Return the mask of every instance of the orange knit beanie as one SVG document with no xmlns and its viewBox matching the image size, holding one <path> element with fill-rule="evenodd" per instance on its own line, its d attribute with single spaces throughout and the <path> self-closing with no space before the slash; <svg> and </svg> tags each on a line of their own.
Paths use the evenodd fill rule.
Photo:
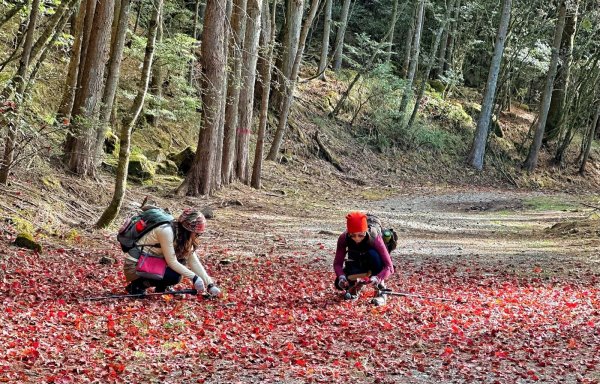
<svg viewBox="0 0 600 384">
<path fill-rule="evenodd" d="M 366 215 L 362 212 L 354 211 L 356 212 L 351 212 L 347 214 L 346 218 L 347 222 L 347 232 L 350 233 L 365 232 L 368 230 L 367 219 Z"/>
</svg>

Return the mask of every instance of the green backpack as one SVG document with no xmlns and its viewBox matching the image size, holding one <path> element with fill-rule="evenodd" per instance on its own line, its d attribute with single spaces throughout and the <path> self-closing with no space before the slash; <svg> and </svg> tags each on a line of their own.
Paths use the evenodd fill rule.
<svg viewBox="0 0 600 384">
<path fill-rule="evenodd" d="M 372 213 L 366 213 L 367 218 L 368 230 L 370 237 L 373 241 L 379 236 L 381 236 L 388 251 L 390 253 L 397 248 L 398 235 L 392 228 L 384 229 L 381 221 L 379 217 Z"/>
<path fill-rule="evenodd" d="M 128 253 L 135 257 L 139 256 L 139 252 L 132 252 L 132 250 L 145 246 L 157 246 L 160 244 L 137 244 L 137 241 L 154 228 L 167 223 L 171 223 L 174 219 L 172 215 L 160 208 L 150 208 L 127 219 L 120 228 L 117 235 L 117 239 L 120 244 L 123 251 Z"/>
</svg>

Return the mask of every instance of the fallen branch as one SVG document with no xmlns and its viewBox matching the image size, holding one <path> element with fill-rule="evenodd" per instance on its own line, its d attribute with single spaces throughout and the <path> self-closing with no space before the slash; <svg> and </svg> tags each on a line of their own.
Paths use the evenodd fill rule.
<svg viewBox="0 0 600 384">
<path fill-rule="evenodd" d="M 317 144 L 319 148 L 320 152 L 322 152 L 324 157 L 326 161 L 330 162 L 333 166 L 341 172 L 346 172 L 340 164 L 339 162 L 320 139 L 319 134 L 317 130 L 314 137 Z"/>
<path fill-rule="evenodd" d="M 595 206 L 590 204 L 584 203 L 580 203 L 581 205 L 592 208 L 595 210 L 600 210 L 600 207 Z"/>
</svg>

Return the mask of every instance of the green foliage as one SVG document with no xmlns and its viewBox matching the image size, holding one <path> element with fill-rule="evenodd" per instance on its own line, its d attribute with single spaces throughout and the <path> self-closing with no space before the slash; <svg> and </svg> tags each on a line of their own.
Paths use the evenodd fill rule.
<svg viewBox="0 0 600 384">
<path fill-rule="evenodd" d="M 565 201 L 558 197 L 539 196 L 541 197 L 531 198 L 524 200 L 524 206 L 529 209 L 539 211 L 564 211 L 578 208 L 575 203 L 569 201 Z"/>
<path fill-rule="evenodd" d="M 452 101 L 447 101 L 433 97 L 434 98 L 426 97 L 424 101 L 424 107 L 429 119 L 436 122 L 442 126 L 456 131 L 470 132 L 474 129 L 475 124 L 471 116 L 465 111 L 460 103 Z"/>
<path fill-rule="evenodd" d="M 200 101 L 195 89 L 189 85 L 187 78 L 190 64 L 195 58 L 191 52 L 195 43 L 194 38 L 178 33 L 164 39 L 161 43 L 157 43 L 153 66 L 161 67 L 166 76 L 163 80 L 162 89 L 163 96 L 159 98 L 149 93 L 146 96 L 146 106 L 145 113 L 173 121 L 192 121 L 198 117 L 196 112 L 199 107 Z M 127 52 L 138 60 L 143 60 L 146 43 L 146 38 L 138 36 L 133 36 L 131 48 Z M 128 100 L 134 100 L 137 90 L 121 90 L 120 95 Z M 172 98 L 168 95 L 178 95 Z"/>
<path fill-rule="evenodd" d="M 355 36 L 355 45 L 346 44 L 344 53 L 346 61 L 355 69 L 360 72 L 368 71 L 373 68 L 364 68 L 366 63 L 372 63 L 371 65 L 376 66 L 382 62 L 385 56 L 387 45 L 385 44 L 381 44 L 373 39 L 365 33 L 360 33 Z M 371 59 L 376 56 L 376 61 Z"/>
</svg>

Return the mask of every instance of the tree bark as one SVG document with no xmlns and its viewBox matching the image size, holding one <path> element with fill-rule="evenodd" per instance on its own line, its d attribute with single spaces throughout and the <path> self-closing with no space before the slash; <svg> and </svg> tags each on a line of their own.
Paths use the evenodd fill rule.
<svg viewBox="0 0 600 384">
<path fill-rule="evenodd" d="M 324 17 L 323 34 L 320 59 L 318 68 L 319 80 L 326 80 L 325 71 L 328 63 L 329 43 L 331 29 L 332 17 L 332 8 L 333 0 L 325 0 L 325 10 Z"/>
<path fill-rule="evenodd" d="M 224 50 L 225 46 L 224 35 L 224 22 L 227 10 L 222 5 L 220 0 L 207 0 L 205 12 L 202 49 L 202 99 L 203 105 L 202 126 L 200 132 L 196 154 L 192 166 L 183 183 L 178 189 L 177 193 L 186 193 L 190 195 L 208 194 L 212 193 L 215 187 L 213 175 L 214 169 L 216 147 L 218 127 L 222 104 L 226 101 L 223 89 L 223 84 L 226 80 L 226 66 Z"/>
<path fill-rule="evenodd" d="M 227 101 L 225 111 L 225 118 L 223 138 L 223 154 L 221 162 L 221 180 L 223 184 L 227 185 L 233 182 L 235 157 L 236 140 L 239 136 L 237 132 L 238 128 L 239 112 L 240 90 L 244 83 L 240 84 L 243 63 L 242 62 L 242 50 L 246 49 L 244 45 L 244 40 L 247 18 L 246 14 L 247 0 L 235 0 L 233 7 L 231 20 L 232 28 L 232 32 L 229 43 L 229 58 L 232 69 L 229 73 L 227 83 Z"/>
<path fill-rule="evenodd" d="M 502 60 L 511 14 L 512 0 L 503 0 L 501 18 L 496 38 L 494 51 L 486 85 L 480 114 L 478 120 L 477 126 L 467 161 L 469 165 L 479 170 L 483 169 L 483 163 L 491 118 L 493 109 L 498 78 Z"/>
<path fill-rule="evenodd" d="M 110 36 L 113 10 L 113 0 L 99 1 L 93 16 L 93 23 L 84 62 L 80 62 L 81 86 L 77 90 L 73 107 L 72 136 L 68 137 L 65 143 L 65 162 L 69 170 L 80 176 L 95 176 L 96 137 L 97 109 L 103 82 L 106 57 L 105 53 Z"/>
<path fill-rule="evenodd" d="M 293 93 L 295 88 L 303 53 L 308 32 L 316 14 L 318 8 L 319 0 L 313 0 L 312 3 L 311 8 L 303 26 L 299 38 L 298 47 L 292 68 L 291 75 L 285 83 L 286 89 L 283 101 L 281 105 L 278 126 L 267 159 L 270 160 L 275 161 L 284 136 L 287 124 L 287 120 L 289 116 L 289 112 L 293 101 Z"/>
<path fill-rule="evenodd" d="M 343 53 L 343 49 L 345 37 L 345 33 L 347 28 L 349 17 L 349 12 L 351 0 L 343 0 L 342 10 L 340 17 L 339 26 L 336 33 L 335 48 L 333 56 L 333 70 L 336 72 L 341 69 Z"/>
<path fill-rule="evenodd" d="M 86 11 L 86 1 L 81 1 L 75 20 L 75 25 L 73 26 L 73 33 L 74 39 L 71 51 L 71 55 L 68 67 L 65 85 L 63 90 L 62 97 L 59 108 L 57 112 L 57 120 L 60 121 L 62 120 L 69 121 L 75 96 L 75 88 L 77 84 L 78 72 L 79 67 L 83 33 L 83 27 Z"/>
<path fill-rule="evenodd" d="M 29 21 L 25 38 L 23 50 L 17 71 L 11 82 L 14 87 L 14 97 L 15 103 L 19 106 L 23 104 L 22 98 L 26 83 L 25 80 L 29 66 L 30 57 L 32 52 L 33 43 L 39 9 L 40 0 L 33 0 L 29 17 Z M 2 163 L 0 166 L 0 184 L 7 184 L 10 169 L 13 164 L 16 141 L 18 118 L 14 124 L 9 124 L 5 121 L 2 121 L 3 125 L 6 124 L 8 131 L 6 136 Z"/>
<path fill-rule="evenodd" d="M 119 18 L 117 22 L 117 28 L 111 44 L 111 53 L 108 65 L 108 71 L 107 78 L 104 90 L 100 112 L 100 124 L 105 125 L 109 122 L 114 103 L 119 81 L 120 72 L 128 24 L 130 4 L 130 0 L 120 0 L 120 8 L 118 12 Z"/>
<path fill-rule="evenodd" d="M 214 153 L 215 159 L 213 159 L 214 165 L 211 184 L 213 190 L 219 190 L 222 186 L 222 162 L 224 138 L 224 126 L 226 110 L 226 101 L 228 85 L 228 78 L 226 73 L 222 86 L 222 93 L 225 98 L 221 104 L 221 110 L 218 116 L 219 119 L 216 124 L 217 129 L 215 133 L 217 140 L 217 147 Z M 225 32 L 223 38 L 224 43 L 223 48 L 223 60 L 226 64 L 229 60 L 229 49 L 227 42 L 230 41 L 230 22 L 233 9 L 233 0 L 226 0 L 226 18 L 223 20 Z"/>
<path fill-rule="evenodd" d="M 387 53 L 385 59 L 386 62 L 390 62 L 393 50 L 393 45 L 395 28 L 398 16 L 398 0 L 394 0 L 392 13 L 389 30 L 388 37 L 388 45 L 386 49 Z"/>
<path fill-rule="evenodd" d="M 34 66 L 29 75 L 26 87 L 24 91 L 24 95 L 29 95 L 30 91 L 34 84 L 38 71 L 44 62 L 50 49 L 54 44 L 63 30 L 71 15 L 75 11 L 72 9 L 68 9 L 67 12 L 63 13 L 61 18 L 55 29 L 53 34 L 49 41 L 44 45 L 35 62 Z M 33 60 L 29 62 L 33 64 Z"/>
<path fill-rule="evenodd" d="M 199 17 L 200 4 L 201 0 L 195 0 L 194 16 L 193 23 L 193 37 L 196 42 L 192 48 L 192 53 L 195 54 L 196 48 L 196 44 L 198 43 L 200 30 Z M 195 69 L 195 65 L 196 61 L 191 59 L 190 63 L 188 77 L 188 82 L 189 86 L 194 86 L 195 72 L 194 74 Z"/>
<path fill-rule="evenodd" d="M 597 103 L 596 113 L 595 114 L 592 122 L 589 128 L 582 154 L 582 158 L 580 166 L 579 171 L 580 176 L 585 174 L 585 169 L 589 156 L 592 144 L 600 125 L 600 103 Z"/>
<path fill-rule="evenodd" d="M 271 78 L 273 58 L 273 53 L 275 42 L 276 8 L 276 1 L 273 5 L 273 11 L 270 12 L 268 0 L 264 0 L 263 4 L 261 36 L 261 45 L 265 54 L 259 56 L 259 61 L 264 61 L 259 65 L 260 71 L 259 77 L 262 87 L 260 114 L 257 139 L 252 173 L 251 186 L 256 189 L 260 189 L 265 135 L 268 113 L 269 97 L 271 86 Z"/>
<path fill-rule="evenodd" d="M 415 104 L 408 123 L 407 126 L 407 130 L 411 129 L 414 122 L 419 108 L 420 102 L 425 92 L 425 87 L 429 78 L 431 72 L 433 68 L 436 63 L 436 53 L 447 24 L 450 18 L 451 11 L 453 6 L 454 0 L 450 0 L 450 4 L 447 13 L 440 26 L 435 36 L 434 44 L 431 49 L 431 53 L 429 57 L 429 61 L 424 75 L 420 84 L 416 95 Z"/>
<path fill-rule="evenodd" d="M 563 116 L 570 79 L 571 66 L 573 59 L 573 49 L 577 24 L 579 0 L 576 0 L 568 7 L 565 22 L 559 56 L 559 63 L 557 71 L 557 76 L 554 83 L 545 130 L 545 140 L 552 141 L 558 137 L 561 127 L 561 122 L 564 121 Z"/>
<path fill-rule="evenodd" d="M 410 23 L 408 27 L 407 33 L 404 39 L 405 43 L 404 48 L 404 54 L 403 61 L 401 67 L 401 77 L 404 78 L 408 77 L 409 68 L 411 59 L 412 46 L 414 38 L 416 25 L 417 16 L 418 8 L 418 2 L 412 11 L 412 15 Z"/>
<path fill-rule="evenodd" d="M 115 188 L 111 202 L 99 219 L 96 224 L 96 228 L 104 228 L 108 226 L 119 213 L 126 188 L 130 153 L 131 133 L 137 119 L 141 113 L 148 88 L 155 49 L 156 40 L 160 22 L 163 4 L 163 0 L 155 0 L 154 8 L 152 18 L 149 24 L 147 42 L 140 81 L 139 88 L 131 108 L 122 125 L 120 135 L 120 140 L 119 159 L 115 181 Z"/>
<path fill-rule="evenodd" d="M 239 98 L 239 121 L 236 133 L 236 175 L 239 180 L 246 184 L 250 184 L 249 173 L 249 143 L 252 132 L 254 99 L 255 76 L 258 56 L 258 47 L 261 25 L 261 16 L 262 0 L 248 0 L 247 12 L 248 16 L 245 34 L 243 59 L 242 62 L 242 88 Z"/>
<path fill-rule="evenodd" d="M 421 34 L 423 27 L 425 0 L 420 0 L 419 2 L 416 19 L 416 25 L 414 37 L 412 44 L 412 50 L 406 85 L 402 97 L 399 110 L 403 120 L 403 118 L 409 101 L 412 94 L 412 88 L 419 61 Z"/>
<path fill-rule="evenodd" d="M 79 0 L 69 0 L 61 2 L 55 12 L 47 22 L 45 27 L 33 46 L 30 61 L 32 63 L 36 62 L 42 53 L 49 43 L 49 41 L 55 34 L 57 30 L 61 30 L 67 22 L 62 22 L 66 14 L 71 12 L 72 9 L 78 5 Z"/>
<path fill-rule="evenodd" d="M 533 172 L 536 167 L 544 133 L 547 118 L 550 104 L 550 100 L 558 65 L 559 54 L 566 17 L 566 8 L 565 1 L 561 1 L 559 8 L 559 16 L 555 30 L 549 69 L 547 75 L 546 83 L 540 104 L 538 122 L 532 144 L 531 144 L 528 156 L 524 164 L 524 168 L 529 172 Z"/>
<path fill-rule="evenodd" d="M 152 97 L 148 104 L 147 108 L 153 111 L 145 115 L 147 124 L 153 127 L 157 127 L 160 121 L 161 108 L 162 90 L 164 79 L 163 62 L 159 62 L 158 60 L 154 60 L 150 82 L 148 90 Z M 163 38 L 163 17 L 159 20 L 156 40 L 156 44 L 158 45 L 162 44 Z"/>
<path fill-rule="evenodd" d="M 447 47 L 445 51 L 445 55 L 442 68 L 442 73 L 444 74 L 453 67 L 453 60 L 455 47 L 457 39 L 458 29 L 458 20 L 460 12 L 460 6 L 461 2 L 458 0 L 457 4 L 454 8 L 454 16 L 452 21 L 450 25 L 447 43 Z"/>
<path fill-rule="evenodd" d="M 292 67 L 297 53 L 301 30 L 302 22 L 302 17 L 304 10 L 304 0 L 289 0 L 285 2 L 286 6 L 285 26 L 283 32 L 283 37 L 281 46 L 283 51 L 280 58 L 280 62 L 278 58 L 279 71 L 276 71 L 277 79 L 276 83 L 277 87 L 273 95 L 273 105 L 278 107 L 281 112 L 284 101 L 286 90 L 291 78 Z"/>
</svg>

